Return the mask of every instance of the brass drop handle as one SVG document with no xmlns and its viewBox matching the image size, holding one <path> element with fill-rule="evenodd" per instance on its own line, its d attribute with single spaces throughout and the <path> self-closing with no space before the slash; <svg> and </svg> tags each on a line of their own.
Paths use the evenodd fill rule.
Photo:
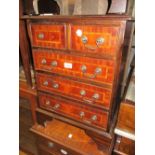
<svg viewBox="0 0 155 155">
<path fill-rule="evenodd" d="M 86 91 L 85 90 L 81 90 L 80 93 L 81 96 L 85 96 L 86 95 Z"/>
<path fill-rule="evenodd" d="M 93 99 L 98 100 L 100 96 L 98 93 L 95 93 L 92 97 Z"/>
<path fill-rule="evenodd" d="M 56 103 L 53 108 L 55 110 L 57 110 L 60 106 L 60 104 Z"/>
<path fill-rule="evenodd" d="M 59 84 L 55 83 L 52 85 L 53 88 L 58 89 L 59 88 Z"/>
<path fill-rule="evenodd" d="M 54 143 L 50 142 L 48 142 L 48 146 L 49 148 L 53 148 L 54 147 Z"/>
<path fill-rule="evenodd" d="M 48 99 L 46 102 L 46 105 L 50 105 L 50 101 Z"/>
<path fill-rule="evenodd" d="M 48 86 L 48 81 L 44 81 L 43 85 L 46 86 Z"/>
<path fill-rule="evenodd" d="M 81 40 L 83 44 L 86 44 L 88 42 L 88 38 L 86 36 L 82 36 Z"/>
<path fill-rule="evenodd" d="M 86 115 L 85 114 L 82 110 L 80 113 L 80 117 L 82 118 Z"/>
<path fill-rule="evenodd" d="M 100 45 L 102 45 L 104 42 L 105 41 L 103 37 L 99 37 L 101 38 L 97 38 L 96 42 L 97 46 Z"/>
<path fill-rule="evenodd" d="M 98 67 L 96 68 L 93 75 L 86 75 L 87 67 L 86 65 L 82 65 L 81 68 L 81 72 L 82 70 L 83 76 L 85 76 L 87 78 L 94 79 L 92 78 L 96 78 L 96 76 L 102 73 L 102 68 Z"/>
<path fill-rule="evenodd" d="M 102 68 L 98 67 L 95 69 L 95 75 L 101 74 L 102 72 Z"/>
<path fill-rule="evenodd" d="M 87 69 L 86 65 L 82 65 L 81 67 L 81 71 L 84 73 L 85 73 Z"/>
<path fill-rule="evenodd" d="M 43 39 L 44 38 L 44 34 L 43 33 L 39 33 L 38 36 L 39 39 Z"/>
<path fill-rule="evenodd" d="M 94 114 L 91 118 L 92 121 L 96 121 L 97 120 L 97 116 L 95 115 Z"/>
<path fill-rule="evenodd" d="M 96 41 L 96 46 L 89 45 L 87 44 L 88 40 L 87 36 L 82 36 L 81 39 L 82 42 L 87 49 L 91 50 L 95 50 L 100 46 L 98 45 L 102 45 L 104 43 L 105 39 L 102 37 L 97 38 Z"/>
<path fill-rule="evenodd" d="M 41 62 L 43 65 L 47 63 L 46 59 L 45 58 L 41 60 Z"/>
<path fill-rule="evenodd" d="M 51 66 L 54 67 L 58 66 L 57 65 L 57 60 L 56 62 L 55 60 L 51 62 Z"/>
</svg>

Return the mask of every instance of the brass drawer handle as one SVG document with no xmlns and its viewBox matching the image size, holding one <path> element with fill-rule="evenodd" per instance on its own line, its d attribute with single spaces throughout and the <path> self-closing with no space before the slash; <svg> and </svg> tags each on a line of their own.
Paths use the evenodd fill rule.
<svg viewBox="0 0 155 155">
<path fill-rule="evenodd" d="M 42 59 L 41 63 L 44 64 L 48 63 L 47 62 L 45 58 L 43 59 Z"/>
<path fill-rule="evenodd" d="M 81 90 L 80 93 L 81 96 L 85 96 L 86 95 L 86 91 L 85 90 Z"/>
<path fill-rule="evenodd" d="M 58 89 L 59 88 L 59 84 L 55 83 L 52 85 L 53 88 Z"/>
<path fill-rule="evenodd" d="M 60 104 L 56 103 L 53 108 L 55 110 L 59 109 L 60 108 Z"/>
<path fill-rule="evenodd" d="M 44 81 L 43 85 L 46 86 L 48 86 L 48 81 Z"/>
<path fill-rule="evenodd" d="M 44 39 L 44 34 L 43 33 L 39 33 L 38 36 L 39 39 Z"/>
<path fill-rule="evenodd" d="M 95 115 L 94 114 L 91 118 L 92 121 L 96 121 L 97 120 L 97 116 Z"/>
<path fill-rule="evenodd" d="M 86 36 L 82 36 L 81 39 L 82 43 L 85 44 L 88 42 L 88 38 Z"/>
<path fill-rule="evenodd" d="M 102 45 L 105 41 L 106 40 L 102 37 L 97 38 L 96 41 L 96 46 L 88 45 L 87 44 L 88 40 L 87 36 L 83 36 L 82 35 L 81 40 L 85 47 L 86 48 L 90 50 L 95 50 L 100 46 L 98 45 Z"/>
<path fill-rule="evenodd" d="M 92 97 L 93 99 L 98 100 L 100 97 L 101 96 L 97 93 L 95 93 Z"/>
<path fill-rule="evenodd" d="M 86 65 L 82 65 L 81 67 L 81 71 L 82 71 L 84 77 L 92 79 L 97 77 L 96 76 L 102 73 L 102 68 L 98 67 L 96 68 L 93 75 L 88 75 L 90 76 L 86 75 L 87 68 Z"/>
<path fill-rule="evenodd" d="M 45 103 L 46 105 L 50 105 L 50 101 L 48 99 Z"/>
<path fill-rule="evenodd" d="M 60 149 L 60 152 L 65 155 L 69 154 L 68 153 L 66 150 L 62 149 Z"/>
<path fill-rule="evenodd" d="M 48 142 L 48 146 L 49 148 L 53 148 L 54 147 L 54 143 L 50 142 Z"/>
<path fill-rule="evenodd" d="M 56 67 L 57 65 L 57 61 L 52 61 L 51 64 L 52 67 Z"/>
<path fill-rule="evenodd" d="M 97 47 L 99 45 L 102 45 L 104 43 L 105 39 L 102 37 L 98 38 L 97 37 L 96 43 Z"/>
<path fill-rule="evenodd" d="M 85 116 L 85 112 L 81 111 L 80 113 L 80 117 L 83 118 Z"/>
</svg>

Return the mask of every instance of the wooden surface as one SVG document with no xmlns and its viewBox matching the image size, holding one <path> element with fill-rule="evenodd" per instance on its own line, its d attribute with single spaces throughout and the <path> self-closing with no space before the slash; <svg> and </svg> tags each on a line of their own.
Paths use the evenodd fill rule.
<svg viewBox="0 0 155 155">
<path fill-rule="evenodd" d="M 74 80 L 59 76 L 53 75 L 55 76 L 41 73 L 37 73 L 36 76 L 37 85 L 37 89 L 43 91 L 47 92 L 54 93 L 67 97 L 69 97 L 77 99 L 80 101 L 82 101 L 86 104 L 90 104 L 95 106 L 100 105 L 100 109 L 101 108 L 109 109 L 111 101 L 112 91 L 112 90 L 97 86 L 80 82 Z M 84 96 L 83 97 L 80 93 L 81 90 L 85 90 L 86 91 L 86 95 Z M 97 99 L 93 98 L 94 94 L 98 94 L 99 96 Z M 55 88 L 54 85 L 58 84 L 58 88 Z M 45 82 L 48 82 L 48 84 L 46 87 Z"/>
<path fill-rule="evenodd" d="M 88 106 L 84 106 L 84 105 L 73 102 L 59 98 L 53 97 L 55 96 L 48 95 L 44 93 L 39 93 L 39 103 L 40 107 L 49 111 L 51 111 L 71 118 L 91 126 L 97 126 L 101 127 L 105 129 L 107 128 L 108 116 L 108 112 L 106 112 L 96 109 L 92 108 Z M 96 116 L 96 120 L 93 121 L 92 118 L 94 116 Z M 83 113 L 82 117 L 81 114 L 81 113 Z"/>
<path fill-rule="evenodd" d="M 130 139 L 130 138 L 134 140 L 135 128 L 135 107 L 133 103 L 128 101 L 124 102 L 122 102 L 120 108 L 119 112 L 118 119 L 116 127 L 115 132 L 116 133 L 119 135 L 121 135 Z"/>
<path fill-rule="evenodd" d="M 23 66 L 25 73 L 26 78 L 28 86 L 32 87 L 32 82 L 30 68 L 30 46 L 28 40 L 26 25 L 25 21 L 20 19 L 19 22 L 19 41 L 20 49 L 23 65 Z M 19 16 L 21 17 L 23 14 L 23 7 L 22 0 L 20 0 L 19 3 L 19 12 L 20 10 Z"/>
<path fill-rule="evenodd" d="M 32 46 L 39 47 L 46 47 L 60 49 L 65 48 L 65 26 L 60 24 L 49 25 L 45 24 L 33 24 L 31 25 L 32 37 Z M 39 35 L 41 35 L 41 38 L 39 38 Z"/>
<path fill-rule="evenodd" d="M 116 139 L 116 141 L 114 149 L 114 154 L 119 155 L 135 155 L 135 141 L 124 137 L 117 136 Z"/>
<path fill-rule="evenodd" d="M 40 71 L 45 71 L 51 73 L 55 73 L 66 76 L 69 76 L 87 81 L 91 81 L 92 83 L 94 82 L 99 84 L 99 85 L 103 84 L 105 85 L 106 84 L 111 86 L 113 82 L 114 78 L 114 60 L 109 60 L 93 58 L 79 56 L 75 55 L 71 55 L 68 53 L 54 52 L 56 51 L 50 50 L 33 50 L 33 54 L 35 70 Z M 102 70 L 103 71 L 95 76 L 95 71 L 97 68 L 101 68 Z M 87 68 L 86 73 L 83 73 L 81 69 L 81 68 L 84 64 Z M 58 62 L 56 66 L 52 66 L 51 63 L 54 62 L 54 61 Z M 42 62 L 44 59 L 46 62 L 44 65 Z M 66 66 L 69 65 L 71 66 Z"/>
<path fill-rule="evenodd" d="M 21 19 L 27 19 L 28 32 L 31 42 L 33 53 L 33 58 L 35 63 L 36 77 L 37 92 L 43 92 L 44 94 L 39 97 L 40 107 L 34 108 L 37 112 L 36 121 L 44 124 L 46 120 L 51 120 L 54 118 L 73 125 L 86 130 L 87 135 L 91 136 L 96 144 L 96 148 L 103 150 L 108 154 L 112 150 L 114 142 L 113 137 L 113 129 L 115 122 L 113 120 L 118 102 L 119 96 L 119 77 L 121 66 L 121 60 L 126 23 L 126 20 L 131 20 L 126 16 L 73 16 L 75 17 L 67 16 L 63 16 L 31 17 L 25 16 Z M 64 68 L 60 70 L 50 71 L 44 70 L 45 65 L 40 65 L 38 71 L 37 68 L 36 62 L 41 59 L 42 64 L 48 64 L 48 70 L 51 61 L 56 58 L 59 64 L 63 60 L 66 55 L 67 59 L 74 63 L 77 61 L 82 64 L 88 62 L 91 67 L 88 74 L 92 74 L 98 65 L 102 66 L 101 62 L 106 64 L 106 69 L 103 69 L 103 74 L 100 80 L 92 82 L 92 81 L 82 77 L 80 78 L 80 74 L 73 76 L 77 77 L 71 77 L 70 73 L 64 71 L 65 75 L 61 75 Z M 49 130 L 45 130 L 46 128 L 41 128 L 40 132 L 36 131 L 38 129 L 33 130 L 37 135 L 41 135 L 46 139 L 50 139 Z M 65 148 L 70 147 L 70 149 L 78 154 L 81 150 L 80 147 L 77 151 L 73 145 L 74 144 L 66 144 Z M 86 35 L 88 40 L 86 44 L 81 41 L 83 38 L 77 32 L 78 30 L 82 31 L 82 35 Z M 51 151 L 46 149 L 42 142 L 38 145 L 41 151 L 51 153 Z M 80 122 L 79 113 L 83 110 L 86 115 L 84 120 Z M 95 114 L 97 116 L 97 120 L 90 124 L 90 117 Z M 97 42 L 99 37 L 103 37 L 103 43 L 99 44 Z M 81 95 L 81 89 L 86 91 L 86 95 Z M 56 103 L 60 104 L 58 109 L 54 109 Z M 51 59 L 51 49 L 55 55 Z M 59 140 L 56 145 L 64 145 Z M 93 98 L 94 94 L 97 94 L 98 98 L 96 99 Z M 76 69 L 72 71 L 74 73 L 78 70 Z M 50 104 L 45 101 L 50 100 Z M 103 80 L 104 75 L 107 79 Z M 51 125 L 50 129 L 55 127 Z M 52 141 L 56 140 L 56 136 Z M 111 67 L 111 70 L 108 68 Z"/>
<path fill-rule="evenodd" d="M 52 141 L 61 145 L 63 149 L 64 146 L 66 149 L 70 149 L 82 155 L 86 155 L 90 154 L 95 155 L 104 155 L 104 153 L 98 150 L 96 145 L 92 140 L 91 138 L 86 135 L 84 131 L 80 129 L 75 127 L 56 120 L 54 120 L 50 122 L 46 122 L 46 126 L 45 127 L 37 125 L 33 126 L 34 127 L 30 130 L 45 138 L 46 140 L 46 138 L 50 141 Z M 72 137 L 70 139 L 69 136 L 71 133 Z M 46 141 L 44 145 L 47 145 Z"/>
<path fill-rule="evenodd" d="M 31 106 L 32 115 L 34 123 L 36 122 L 36 117 L 35 112 L 37 105 L 37 93 L 35 88 L 36 87 L 32 88 L 26 83 L 27 82 L 21 81 L 19 83 L 19 96 L 27 99 L 30 101 L 30 108 Z"/>
<path fill-rule="evenodd" d="M 31 104 L 29 100 L 24 98 L 20 97 L 19 102 L 19 145 L 20 149 L 24 150 L 25 151 L 31 153 L 29 154 L 37 155 L 37 149 L 35 143 L 35 138 L 34 136 L 29 130 L 33 124 L 34 123 L 33 121 L 31 109 L 30 103 Z"/>
</svg>

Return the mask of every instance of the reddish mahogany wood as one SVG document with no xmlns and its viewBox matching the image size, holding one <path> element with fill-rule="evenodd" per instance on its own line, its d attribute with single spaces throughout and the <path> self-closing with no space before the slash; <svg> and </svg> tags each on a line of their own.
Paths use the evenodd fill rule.
<svg viewBox="0 0 155 155">
<path fill-rule="evenodd" d="M 28 40 L 27 32 L 26 28 L 26 24 L 25 21 L 20 19 L 19 22 L 19 37 L 20 51 L 22 59 L 23 65 L 24 70 L 26 79 L 27 80 L 27 84 L 31 87 L 32 87 L 32 82 L 30 68 L 30 46 Z M 23 1 L 21 0 L 19 2 L 19 12 L 20 10 L 19 15 L 22 16 L 23 14 L 23 3 L 22 5 Z"/>
<path fill-rule="evenodd" d="M 114 149 L 114 153 L 117 155 L 135 155 L 135 141 L 129 139 L 124 137 L 116 136 L 116 141 Z"/>
<path fill-rule="evenodd" d="M 66 113 L 70 111 L 68 115 L 72 114 L 71 108 L 69 106 L 75 104 L 77 109 L 79 105 L 83 105 L 85 110 L 88 105 L 91 110 L 93 106 L 95 108 L 88 113 L 99 111 L 104 109 L 108 110 L 108 125 L 107 130 L 98 126 L 90 126 L 75 120 L 73 120 L 73 116 L 67 118 L 62 115 L 55 112 L 49 112 L 48 110 L 44 110 L 38 107 L 36 112 L 45 114 L 44 119 L 48 116 L 59 119 L 60 120 L 77 126 L 86 129 L 86 133 L 90 134 L 101 150 L 103 148 L 104 142 L 109 144 L 105 146 L 112 148 L 112 139 L 111 134 L 109 135 L 110 130 L 113 123 L 112 119 L 114 115 L 116 102 L 116 98 L 119 82 L 119 76 L 121 64 L 121 55 L 122 51 L 126 21 L 129 18 L 125 16 L 120 17 L 120 16 L 69 16 L 66 17 L 62 16 L 53 16 L 43 17 L 40 16 L 36 17 L 23 17 L 28 20 L 28 25 L 31 29 L 31 25 L 42 25 L 46 27 L 46 25 L 50 25 L 54 27 L 56 25 L 66 25 L 66 29 L 64 31 L 64 40 L 66 49 L 63 47 L 57 47 L 54 43 L 50 47 L 43 43 L 42 46 L 35 46 L 44 48 L 44 50 L 37 50 L 40 51 L 44 51 L 48 48 L 52 49 L 58 57 L 59 55 L 56 53 L 67 53 L 66 56 L 70 54 L 70 59 L 74 56 L 72 54 L 83 57 L 82 62 L 90 58 L 96 57 L 105 61 L 109 60 L 114 62 L 114 76 L 112 80 L 112 88 L 106 87 L 98 80 L 101 85 L 91 82 L 93 81 L 85 80 L 85 82 L 76 75 L 76 78 L 70 77 L 64 77 L 69 75 L 68 74 L 60 73 L 56 70 L 56 72 L 48 71 L 48 73 L 57 73 L 61 75 L 57 75 L 53 74 L 49 75 L 45 69 L 46 73 L 37 73 L 37 88 L 42 91 L 59 96 L 67 99 L 69 101 L 63 102 L 63 108 Z M 84 29 L 84 33 L 89 39 L 87 44 L 88 46 L 85 45 L 84 50 L 81 44 L 81 40 L 77 41 L 74 37 L 77 28 Z M 105 36 L 105 45 L 99 45 L 99 48 L 95 46 L 96 38 L 100 37 L 104 37 L 103 34 L 109 35 L 111 37 Z M 97 101 L 92 100 L 92 96 L 96 92 L 101 96 Z M 81 89 L 86 90 L 86 97 L 82 97 L 80 94 Z M 47 86 L 43 85 L 44 80 L 49 80 Z M 32 41 L 33 36 L 29 28 L 29 35 Z M 59 84 L 57 89 L 53 88 L 53 84 Z M 47 59 L 48 59 L 47 63 L 50 63 L 51 59 L 48 54 Z M 104 140 L 104 136 L 110 138 L 105 142 Z M 94 50 L 88 50 L 89 47 L 97 48 Z M 92 63 L 97 65 L 96 58 Z M 43 68 L 37 71 L 39 72 L 43 71 Z M 60 30 L 59 36 L 63 35 Z M 79 101 L 78 104 L 72 101 Z M 64 105 L 67 105 L 67 111 L 66 108 Z M 60 58 L 63 60 L 64 56 Z M 71 59 L 75 62 L 77 60 Z M 102 50 L 98 50 L 101 47 Z M 41 120 L 38 118 L 38 122 Z M 56 51 L 56 49 L 61 51 Z M 92 70 L 89 72 L 92 73 Z M 35 59 L 39 59 L 38 57 Z M 60 71 L 63 72 L 63 70 Z M 56 100 L 59 101 L 59 99 Z"/>
<path fill-rule="evenodd" d="M 33 24 L 31 25 L 32 39 L 32 46 L 39 47 L 45 47 L 50 48 L 61 49 L 65 48 L 65 25 L 59 24 L 55 24 L 51 25 L 47 24 Z M 39 36 L 40 34 L 40 38 Z"/>
<path fill-rule="evenodd" d="M 67 96 L 65 97 L 69 96 L 73 98 L 80 99 L 78 100 L 82 101 L 87 104 L 98 105 L 103 106 L 103 108 L 109 109 L 110 104 L 111 100 L 111 95 L 112 91 L 109 89 L 93 85 L 80 82 L 76 81 L 64 77 L 53 75 L 55 76 L 41 73 L 38 73 L 36 74 L 37 88 L 40 90 L 52 93 L 56 93 L 61 94 Z M 87 95 L 83 96 L 80 94 L 81 90 L 85 90 L 86 94 Z M 98 99 L 94 99 L 93 96 L 96 92 L 99 96 L 99 98 Z M 53 88 L 53 87 L 56 83 L 58 86 L 58 88 Z M 45 82 L 48 82 L 48 85 L 44 85 Z"/>
<path fill-rule="evenodd" d="M 114 25 L 110 24 L 104 25 L 85 25 L 79 24 L 81 25 L 70 25 L 70 28 L 69 26 L 71 33 L 70 39 L 71 45 L 71 49 L 74 50 L 81 52 L 89 52 L 95 54 L 99 53 L 102 54 L 106 54 L 115 55 L 117 52 L 120 46 L 120 35 L 119 37 L 120 29 L 120 25 Z M 103 38 L 104 40 L 103 44 L 97 46 L 96 42 L 98 38 Z M 82 43 L 82 36 L 85 36 L 87 37 L 88 41 L 86 44 Z M 81 30 L 82 34 L 83 35 L 80 37 L 76 34 L 77 32 L 77 30 Z"/>
<path fill-rule="evenodd" d="M 30 103 L 32 113 L 32 117 L 35 124 L 36 122 L 36 114 L 35 113 L 37 105 L 37 94 L 36 89 L 34 89 L 30 88 L 26 82 L 24 82 L 20 81 L 19 86 L 19 96 L 25 98 L 29 100 L 31 104 Z"/>
<path fill-rule="evenodd" d="M 44 93 L 39 93 L 39 104 L 41 108 L 67 116 L 71 118 L 71 119 L 75 119 L 84 123 L 95 126 L 99 126 L 105 129 L 107 128 L 108 117 L 108 113 L 100 110 L 96 109 L 80 104 L 66 100 L 54 97 L 55 96 L 51 96 Z M 97 120 L 95 121 L 92 120 L 92 116 L 93 116 L 95 115 L 97 116 Z M 84 116 L 82 118 L 80 115 L 81 112 L 84 112 Z M 56 109 L 55 106 L 58 105 L 60 106 Z"/>
<path fill-rule="evenodd" d="M 85 134 L 85 131 L 81 129 L 59 121 L 54 119 L 54 120 L 46 122 L 46 126 L 44 127 L 40 125 L 36 125 L 31 128 L 31 131 L 38 135 L 37 138 L 37 142 L 38 140 L 39 147 L 44 148 L 44 150 L 49 150 L 54 153 L 54 152 L 58 152 L 56 153 L 60 154 L 62 153 L 57 153 L 62 149 L 66 150 L 68 153 L 68 155 L 104 155 L 107 153 L 98 150 L 97 146 L 91 138 Z M 54 144 L 53 147 L 49 147 L 49 142 Z M 72 134 L 72 138 L 68 138 L 69 133 L 70 134 Z"/>
<path fill-rule="evenodd" d="M 42 71 L 46 71 L 50 73 L 57 73 L 61 75 L 72 76 L 72 77 L 81 78 L 90 81 L 94 82 L 98 82 L 99 84 L 103 83 L 104 84 L 112 85 L 114 81 L 114 69 L 115 65 L 113 64 L 116 63 L 112 60 L 98 59 L 86 57 L 71 55 L 67 54 L 63 54 L 59 52 L 50 51 L 42 50 L 33 50 L 33 56 L 34 60 L 35 70 Z M 94 77 L 93 77 L 97 68 L 101 68 L 102 70 L 102 72 Z M 83 73 L 81 69 L 81 68 L 84 64 L 87 68 L 86 73 Z M 57 63 L 57 64 L 54 68 L 51 63 L 54 61 L 58 62 Z M 46 64 L 42 63 L 43 60 L 46 60 Z M 65 66 L 69 63 L 70 66 L 69 67 Z"/>
</svg>

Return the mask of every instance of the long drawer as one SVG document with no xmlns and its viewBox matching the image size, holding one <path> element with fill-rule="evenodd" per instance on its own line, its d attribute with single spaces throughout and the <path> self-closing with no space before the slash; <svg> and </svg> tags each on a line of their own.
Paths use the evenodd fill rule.
<svg viewBox="0 0 155 155">
<path fill-rule="evenodd" d="M 70 41 L 70 45 L 71 49 L 77 51 L 77 52 L 81 52 L 97 54 L 103 54 L 116 55 L 117 52 L 120 46 L 120 40 L 121 40 L 120 36 L 120 32 L 121 28 L 120 25 L 111 24 L 103 25 L 77 25 L 71 24 L 70 27 L 71 34 Z"/>
<path fill-rule="evenodd" d="M 93 108 L 92 107 L 77 103 L 78 102 L 73 102 L 69 100 L 67 100 L 49 95 L 44 93 L 39 93 L 39 106 L 44 109 L 47 110 L 63 115 L 79 121 L 86 124 L 93 126 L 95 126 L 103 128 L 106 130 L 107 126 L 108 118 L 108 112 L 105 112 L 105 111 Z"/>
<path fill-rule="evenodd" d="M 100 107 L 102 108 L 109 109 L 110 105 L 111 99 L 112 90 L 97 86 L 73 80 L 68 78 L 55 75 L 51 75 L 40 73 L 38 73 L 36 74 L 37 88 L 40 90 L 52 93 L 57 93 L 58 95 L 62 95 L 68 97 L 74 98 L 79 100 L 83 102 L 84 103 L 89 104 Z"/>
<path fill-rule="evenodd" d="M 113 84 L 114 78 L 114 69 L 115 65 L 113 60 L 98 59 L 86 57 L 77 56 L 50 51 L 44 50 L 33 50 L 33 55 L 35 68 L 36 70 L 45 71 L 52 73 L 57 73 L 63 75 L 70 76 L 78 78 L 81 78 L 86 80 L 95 82 L 104 83 L 111 85 Z"/>
<path fill-rule="evenodd" d="M 66 32 L 66 26 L 62 24 L 38 24 L 35 23 L 31 24 L 31 26 L 32 46 L 37 47 L 41 47 L 57 49 L 62 49 L 66 48 L 65 38 Z"/>
</svg>

